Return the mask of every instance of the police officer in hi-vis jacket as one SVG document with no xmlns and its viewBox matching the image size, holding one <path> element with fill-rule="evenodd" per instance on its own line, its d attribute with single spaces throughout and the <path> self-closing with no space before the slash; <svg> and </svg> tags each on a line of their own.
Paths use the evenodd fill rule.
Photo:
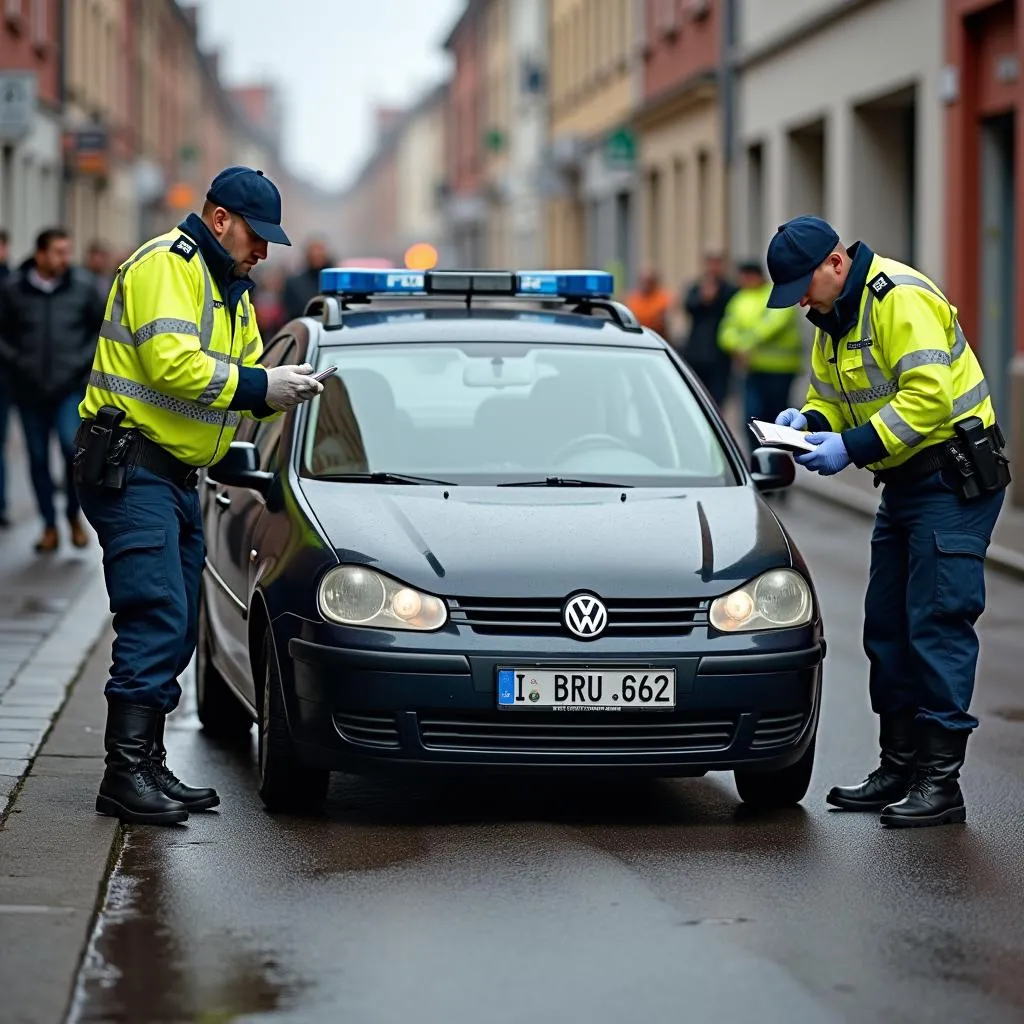
<svg viewBox="0 0 1024 1024">
<path fill-rule="evenodd" d="M 858 785 L 832 788 L 827 802 L 844 809 L 881 811 L 881 823 L 895 828 L 965 822 L 965 803 L 958 783 L 969 735 L 979 722 L 970 712 L 978 652 L 975 624 L 985 605 L 984 559 L 1009 481 L 1008 465 L 984 374 L 957 321 L 957 311 L 932 280 L 910 267 L 874 253 L 861 241 L 844 248 L 834 227 L 816 217 L 800 216 L 781 226 L 769 245 L 766 262 L 774 285 L 769 306 L 804 306 L 815 331 L 808 393 L 801 409 L 786 409 L 775 422 L 812 431 L 806 438 L 818 448 L 796 460 L 822 476 L 837 473 L 851 463 L 872 472 L 882 490 L 872 538 L 870 572 L 865 604 L 864 645 L 870 664 L 870 699 L 879 720 L 881 764 Z"/>
<path fill-rule="evenodd" d="M 226 454 L 242 416 L 270 419 L 321 392 L 309 365 L 261 368 L 262 343 L 249 295 L 253 285 L 248 272 L 268 254 L 268 242 L 291 244 L 281 226 L 281 198 L 276 186 L 258 170 L 231 166 L 212 182 L 201 216 L 193 213 L 174 229 L 145 243 L 118 268 L 109 296 L 86 394 L 81 404 L 75 472 L 82 507 L 100 542 L 115 633 L 110 679 L 107 684 L 106 766 L 95 809 L 127 821 L 164 824 L 185 821 L 190 810 L 208 809 L 220 803 L 216 791 L 185 786 L 166 768 L 163 738 L 165 718 L 181 698 L 178 677 L 190 662 L 196 643 L 198 601 L 205 551 L 197 485 L 198 471 L 215 463 Z"/>
</svg>

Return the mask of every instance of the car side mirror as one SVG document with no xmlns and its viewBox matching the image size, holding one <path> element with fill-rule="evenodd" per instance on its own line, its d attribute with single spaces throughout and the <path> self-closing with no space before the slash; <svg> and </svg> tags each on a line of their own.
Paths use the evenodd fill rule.
<svg viewBox="0 0 1024 1024">
<path fill-rule="evenodd" d="M 214 481 L 230 486 L 246 487 L 256 490 L 266 498 L 269 494 L 274 477 L 273 473 L 259 470 L 259 452 L 252 442 L 236 441 L 231 443 L 227 452 L 222 459 L 207 469 L 207 476 Z"/>
<path fill-rule="evenodd" d="M 756 488 L 762 492 L 769 492 L 783 489 L 791 485 L 795 479 L 796 470 L 794 461 L 788 453 L 774 448 L 761 447 L 755 450 L 752 455 L 751 475 Z"/>
</svg>

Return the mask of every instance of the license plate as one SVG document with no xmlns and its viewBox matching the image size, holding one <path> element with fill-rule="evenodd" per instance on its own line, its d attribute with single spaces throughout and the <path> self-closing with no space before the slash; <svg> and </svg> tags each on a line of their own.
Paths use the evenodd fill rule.
<svg viewBox="0 0 1024 1024">
<path fill-rule="evenodd" d="M 674 669 L 655 669 L 649 668 L 605 670 L 548 670 L 501 668 L 498 672 L 498 707 L 574 711 L 631 709 L 672 710 L 676 703 L 676 681 Z"/>
</svg>

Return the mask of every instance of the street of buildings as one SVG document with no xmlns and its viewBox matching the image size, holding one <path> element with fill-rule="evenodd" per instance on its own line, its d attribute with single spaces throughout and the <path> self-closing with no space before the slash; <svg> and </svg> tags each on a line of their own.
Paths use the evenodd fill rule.
<svg viewBox="0 0 1024 1024">
<path fill-rule="evenodd" d="M 969 339 L 983 360 L 1019 477 L 1024 471 L 1024 349 L 1016 326 L 1024 322 L 1024 201 L 1024 135 L 1015 122 L 1024 97 L 1022 0 L 510 0 L 469 0 L 442 45 L 451 57 L 451 76 L 405 111 L 380 111 L 378 144 L 341 199 L 341 249 L 352 256 L 385 258 L 399 265 L 410 241 L 430 242 L 443 266 L 595 266 L 614 271 L 623 296 L 644 264 L 654 266 L 673 291 L 695 278 L 707 250 L 722 250 L 735 259 L 762 257 L 775 226 L 797 213 L 815 213 L 833 222 L 845 240 L 865 239 L 875 250 L 918 266 L 949 291 Z"/>
<path fill-rule="evenodd" d="M 0 18 L 0 227 L 9 232 L 12 265 L 30 254 L 36 234 L 47 225 L 64 224 L 72 233 L 76 257 L 81 260 L 91 242 L 102 242 L 115 259 L 129 253 L 145 238 L 163 231 L 201 204 L 211 178 L 224 167 L 238 162 L 262 168 L 280 186 L 291 232 L 298 244 L 311 235 L 332 234 L 332 196 L 289 173 L 281 160 L 281 101 L 275 84 L 259 82 L 228 88 L 220 78 L 217 52 L 203 52 L 198 45 L 198 8 L 170 0 L 16 0 L 4 4 Z M 302 260 L 298 251 L 277 261 Z"/>
</svg>

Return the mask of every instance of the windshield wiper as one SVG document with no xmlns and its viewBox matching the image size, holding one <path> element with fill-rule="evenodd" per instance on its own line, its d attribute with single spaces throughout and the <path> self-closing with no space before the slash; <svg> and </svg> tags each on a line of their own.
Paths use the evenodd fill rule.
<svg viewBox="0 0 1024 1024">
<path fill-rule="evenodd" d="M 455 486 L 452 482 L 435 478 L 384 471 L 364 472 L 318 474 L 316 478 L 321 479 L 338 481 L 359 482 L 428 485 Z"/>
<path fill-rule="evenodd" d="M 554 476 L 548 476 L 544 478 L 524 481 L 509 481 L 497 484 L 501 487 L 596 487 L 619 488 L 630 488 L 634 485 L 604 480 L 595 480 Z"/>
</svg>

